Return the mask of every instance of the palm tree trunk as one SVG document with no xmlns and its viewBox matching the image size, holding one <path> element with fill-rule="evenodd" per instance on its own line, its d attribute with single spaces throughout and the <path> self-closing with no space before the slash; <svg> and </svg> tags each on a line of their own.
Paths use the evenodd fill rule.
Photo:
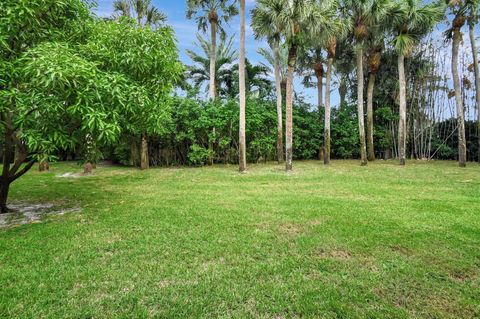
<svg viewBox="0 0 480 319">
<path fill-rule="evenodd" d="M 331 113 L 330 88 L 332 73 L 333 61 L 333 57 L 329 57 L 327 62 L 327 66 L 325 96 L 325 116 L 324 139 L 324 164 L 326 165 L 330 164 L 331 150 L 330 152 L 331 144 L 330 135 Z"/>
<path fill-rule="evenodd" d="M 357 79 L 358 83 L 357 90 L 357 107 L 358 115 L 359 131 L 360 149 L 361 161 L 361 165 L 364 166 L 368 164 L 367 160 L 366 147 L 365 135 L 364 112 L 364 83 L 363 60 L 363 50 L 361 47 L 357 49 Z"/>
<path fill-rule="evenodd" d="M 341 109 L 345 106 L 346 102 L 347 86 L 345 78 L 346 77 L 342 75 L 340 79 L 338 90 L 340 98 L 340 109 Z"/>
<path fill-rule="evenodd" d="M 405 165 L 406 157 L 406 84 L 404 64 L 404 60 L 405 58 L 403 54 L 399 54 L 398 57 L 399 86 L 399 98 L 400 102 L 399 109 L 399 117 L 398 140 L 398 151 L 399 155 L 400 165 Z"/>
<path fill-rule="evenodd" d="M 273 44 L 274 58 L 275 77 L 276 93 L 277 115 L 277 160 L 279 164 L 283 163 L 284 159 L 283 138 L 283 123 L 282 100 L 281 76 L 280 65 L 280 45 L 278 40 L 275 40 Z"/>
<path fill-rule="evenodd" d="M 458 56 L 459 46 L 462 39 L 462 35 L 459 28 L 455 28 L 453 32 L 452 55 L 452 71 L 455 94 L 455 98 L 457 110 L 458 136 L 458 158 L 460 167 L 466 167 L 466 152 L 465 131 L 464 108 L 463 102 L 459 75 L 458 70 Z"/>
<path fill-rule="evenodd" d="M 239 68 L 239 93 L 240 107 L 239 130 L 239 172 L 245 172 L 247 168 L 246 165 L 246 149 L 245 116 L 246 98 L 245 75 L 245 0 L 240 0 L 240 20 L 241 25 L 240 29 L 240 45 Z"/>
<path fill-rule="evenodd" d="M 477 120 L 478 138 L 478 160 L 480 163 L 480 72 L 478 60 L 478 55 L 476 45 L 474 28 L 475 26 L 471 21 L 469 24 L 469 33 L 471 45 L 473 60 L 475 79 L 476 100 L 477 112 L 478 122 Z"/>
<path fill-rule="evenodd" d="M 216 43 L 217 31 L 217 21 L 213 19 L 210 20 L 211 28 L 211 41 L 210 64 L 210 69 L 209 73 L 210 77 L 209 90 L 209 97 L 211 100 L 215 100 L 217 96 L 216 86 L 215 82 L 216 76 L 216 53 L 217 47 Z"/>
<path fill-rule="evenodd" d="M 376 78 L 376 76 L 374 73 L 370 73 L 367 91 L 367 139 L 368 161 L 375 161 L 375 157 L 374 140 L 373 136 L 374 126 L 373 121 L 374 123 L 373 114 L 373 95 Z"/>
<path fill-rule="evenodd" d="M 149 165 L 148 146 L 148 141 L 146 133 L 142 133 L 141 138 L 141 161 L 140 166 L 141 170 L 144 170 L 149 169 Z"/>
<path fill-rule="evenodd" d="M 319 118 L 320 126 L 322 123 L 322 110 L 324 105 L 323 102 L 323 77 L 322 73 L 318 72 L 316 76 L 317 76 L 317 100 L 318 98 L 317 105 L 319 114 Z M 324 160 L 324 144 L 323 146 L 321 141 L 319 147 L 319 160 Z"/>
<path fill-rule="evenodd" d="M 286 93 L 286 172 L 291 171 L 293 167 L 293 88 L 294 74 L 296 61 L 297 49 L 296 45 L 292 45 L 289 49 L 288 64 L 287 82 Z"/>
</svg>

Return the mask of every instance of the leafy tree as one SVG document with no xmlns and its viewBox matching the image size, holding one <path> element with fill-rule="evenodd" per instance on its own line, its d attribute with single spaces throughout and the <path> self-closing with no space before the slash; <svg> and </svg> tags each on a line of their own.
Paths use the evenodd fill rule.
<svg viewBox="0 0 480 319">
<path fill-rule="evenodd" d="M 216 99 L 217 95 L 217 90 L 215 86 L 215 81 L 217 42 L 217 33 L 220 32 L 221 38 L 225 38 L 225 32 L 222 25 L 229 22 L 231 18 L 238 14 L 238 8 L 229 0 L 187 0 L 187 19 L 193 19 L 194 17 L 200 31 L 206 32 L 210 24 L 210 38 L 211 42 L 210 59 L 210 73 L 209 95 L 210 99 Z"/>
<path fill-rule="evenodd" d="M 141 154 L 140 159 L 141 168 L 146 170 L 149 166 L 148 153 L 148 136 L 152 134 L 162 134 L 168 131 L 168 124 L 170 120 L 170 107 L 169 96 L 183 69 L 178 59 L 178 53 L 172 28 L 165 26 L 153 29 L 136 27 L 132 22 L 123 21 L 118 23 L 98 22 L 95 26 L 92 36 L 86 44 L 81 46 L 81 50 L 89 59 L 99 62 L 99 68 L 104 71 L 122 74 L 143 90 L 148 97 L 130 109 L 126 108 L 122 115 L 125 133 L 135 136 L 141 136 Z"/>
<path fill-rule="evenodd" d="M 49 0 L 28 1 L 24 0 L 3 0 L 0 9 L 0 97 L 1 104 L 0 113 L 1 121 L 0 126 L 3 133 L 3 166 L 0 181 L 0 212 L 7 212 L 7 199 L 11 183 L 27 172 L 33 165 L 38 156 L 48 154 L 60 144 L 65 145 L 72 141 L 63 131 L 63 121 L 59 121 L 56 115 L 58 108 L 65 109 L 64 104 L 54 103 L 54 98 L 47 96 L 50 103 L 38 103 L 37 95 L 30 96 L 32 100 L 27 110 L 25 106 L 28 99 L 25 95 L 24 83 L 19 82 L 19 71 L 23 66 L 26 52 L 43 42 L 58 41 L 79 41 L 84 37 L 86 26 L 86 21 L 90 20 L 88 7 L 80 0 L 67 0 L 63 1 Z M 56 78 L 54 74 L 52 79 L 44 79 L 46 84 L 52 84 Z M 45 116 L 38 122 L 41 113 Z M 27 165 L 23 165 L 24 161 L 28 161 Z"/>
</svg>

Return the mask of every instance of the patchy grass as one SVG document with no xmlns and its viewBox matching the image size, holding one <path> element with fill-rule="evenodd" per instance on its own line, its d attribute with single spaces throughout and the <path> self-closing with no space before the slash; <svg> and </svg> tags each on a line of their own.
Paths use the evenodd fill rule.
<svg viewBox="0 0 480 319">
<path fill-rule="evenodd" d="M 293 173 L 285 174 L 281 165 L 251 165 L 248 174 L 239 174 L 235 166 L 224 167 L 153 169 L 145 172 L 121 167 L 100 167 L 93 176 L 60 179 L 59 174 L 82 171 L 76 164 L 54 164 L 50 173 L 31 172 L 14 184 L 10 200 L 83 207 L 81 213 L 47 217 L 44 222 L 0 230 L 0 317 L 49 318 L 117 318 L 125 317 L 202 318 L 222 317 L 281 318 L 311 317 L 330 318 L 470 318 L 480 317 L 480 168 L 476 163 L 462 170 L 453 162 L 409 162 L 407 167 L 399 167 L 393 162 L 377 162 L 361 168 L 356 161 L 334 161 L 329 168 L 318 162 L 297 162 Z"/>
</svg>

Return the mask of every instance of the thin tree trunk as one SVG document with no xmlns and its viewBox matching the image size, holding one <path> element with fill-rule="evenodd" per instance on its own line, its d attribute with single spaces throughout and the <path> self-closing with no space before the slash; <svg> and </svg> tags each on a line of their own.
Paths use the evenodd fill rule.
<svg viewBox="0 0 480 319">
<path fill-rule="evenodd" d="M 217 20 L 212 18 L 211 20 L 210 18 L 211 30 L 211 41 L 210 64 L 210 69 L 209 73 L 210 77 L 209 90 L 209 97 L 211 100 L 215 100 L 217 96 L 216 86 L 215 82 L 216 76 L 216 48 L 217 26 Z M 216 12 L 213 12 L 212 15 L 214 14 L 216 18 Z"/>
<path fill-rule="evenodd" d="M 341 76 L 341 77 L 338 89 L 340 98 L 340 109 L 341 109 L 345 106 L 346 102 L 347 88 L 346 81 L 344 76 Z"/>
<path fill-rule="evenodd" d="M 455 94 L 455 98 L 457 111 L 458 135 L 458 158 L 460 167 L 466 167 L 466 150 L 465 131 L 464 108 L 462 97 L 459 74 L 458 69 L 458 56 L 459 46 L 462 39 L 462 35 L 459 28 L 455 28 L 453 32 L 452 55 L 452 71 Z"/>
<path fill-rule="evenodd" d="M 365 135 L 364 112 L 364 83 L 363 60 L 363 49 L 358 47 L 357 52 L 357 78 L 358 82 L 357 91 L 357 109 L 358 113 L 359 135 L 360 145 L 361 165 L 364 166 L 368 164 L 367 160 L 366 147 Z"/>
<path fill-rule="evenodd" d="M 279 41 L 275 40 L 273 45 L 274 57 L 275 79 L 276 91 L 277 113 L 277 160 L 279 164 L 283 163 L 284 159 L 283 138 L 283 123 L 282 100 L 283 100 L 282 93 L 281 77 L 280 64 L 280 54 Z"/>
<path fill-rule="evenodd" d="M 286 172 L 291 171 L 293 167 L 293 87 L 294 75 L 296 60 L 297 49 L 296 45 L 292 45 L 289 50 L 288 63 L 287 85 L 286 90 Z"/>
<path fill-rule="evenodd" d="M 406 84 L 404 64 L 405 55 L 399 54 L 398 57 L 399 86 L 399 117 L 398 140 L 398 154 L 400 161 L 400 165 L 405 165 L 406 157 Z"/>
<path fill-rule="evenodd" d="M 325 116 L 324 139 L 324 164 L 326 165 L 330 164 L 331 152 L 330 148 L 331 148 L 330 128 L 331 126 L 331 112 L 330 89 L 332 73 L 333 61 L 333 57 L 329 57 L 327 62 L 327 66 L 325 96 Z"/>
<path fill-rule="evenodd" d="M 376 78 L 376 73 L 370 73 L 369 80 L 367 90 L 367 139 L 368 161 L 375 161 L 374 136 L 373 138 L 374 130 L 373 104 L 373 95 Z"/>
<path fill-rule="evenodd" d="M 8 213 L 7 202 L 10 185 L 10 164 L 13 158 L 14 150 L 11 130 L 8 127 L 6 124 L 4 136 L 3 163 L 2 174 L 0 178 L 0 213 Z M 10 117 L 7 115 L 2 116 L 2 120 L 8 122 Z"/>
<path fill-rule="evenodd" d="M 149 164 L 148 145 L 148 139 L 146 133 L 142 133 L 141 138 L 141 155 L 140 162 L 141 160 L 140 166 L 141 170 L 144 170 L 149 169 Z"/>
<path fill-rule="evenodd" d="M 246 97 L 245 76 L 245 0 L 240 0 L 240 25 L 241 23 L 240 32 L 240 45 L 239 68 L 239 93 L 240 107 L 239 130 L 239 172 L 245 172 L 247 168 L 246 165 L 246 153 L 245 118 Z"/>
<path fill-rule="evenodd" d="M 475 35 L 474 29 L 475 25 L 471 21 L 469 24 L 469 33 L 471 45 L 473 60 L 474 71 L 475 77 L 476 102 L 477 111 L 477 115 L 478 119 L 477 118 L 478 150 L 478 160 L 480 163 L 480 72 L 478 59 L 478 54 L 476 46 Z"/>
<path fill-rule="evenodd" d="M 317 105 L 319 114 L 319 118 L 320 126 L 322 123 L 322 110 L 324 106 L 323 101 L 323 70 L 322 73 L 318 72 L 316 76 L 317 76 Z M 324 160 L 324 144 L 323 146 L 321 141 L 319 147 L 319 160 Z"/>
</svg>

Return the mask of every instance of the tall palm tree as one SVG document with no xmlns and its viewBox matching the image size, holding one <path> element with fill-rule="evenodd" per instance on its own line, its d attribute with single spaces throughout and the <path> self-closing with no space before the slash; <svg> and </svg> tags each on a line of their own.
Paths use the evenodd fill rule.
<svg viewBox="0 0 480 319">
<path fill-rule="evenodd" d="M 222 39 L 225 37 L 225 32 L 223 28 L 223 23 L 227 23 L 234 16 L 238 14 L 238 8 L 229 0 L 187 0 L 187 11 L 186 15 L 189 20 L 195 18 L 199 29 L 206 33 L 209 24 L 210 26 L 210 38 L 211 42 L 210 61 L 210 72 L 209 96 L 212 100 L 216 99 L 217 90 L 215 86 L 215 75 L 217 38 L 217 33 L 220 33 Z"/>
<path fill-rule="evenodd" d="M 291 0 L 283 3 L 282 9 L 273 16 L 274 25 L 278 25 L 282 31 L 282 35 L 285 39 L 288 49 L 288 65 L 286 91 L 286 141 L 285 145 L 286 151 L 286 171 L 291 171 L 293 167 L 292 163 L 293 161 L 293 84 L 297 58 L 298 49 L 302 44 L 306 36 L 310 31 L 315 30 L 316 25 L 324 21 L 323 17 L 320 10 L 318 10 L 316 1 L 312 0 Z"/>
<path fill-rule="evenodd" d="M 303 74 L 303 85 L 308 88 L 316 88 L 317 92 L 317 106 L 319 114 L 320 125 L 322 121 L 322 111 L 324 107 L 324 92 L 323 88 L 324 82 L 325 70 L 324 65 L 326 60 L 323 54 L 325 43 L 319 39 L 317 35 L 308 40 L 308 50 L 300 54 L 297 62 L 300 74 Z M 319 147 L 319 160 L 324 160 L 324 144 L 321 140 Z"/>
<path fill-rule="evenodd" d="M 469 8 L 468 22 L 469 30 L 469 35 L 471 46 L 473 62 L 472 66 L 475 78 L 476 103 L 477 109 L 477 115 L 478 119 L 477 123 L 479 135 L 478 138 L 478 160 L 480 163 L 480 75 L 479 60 L 475 38 L 475 27 L 478 22 L 480 15 L 480 4 L 479 0 L 467 0 L 467 4 Z"/>
<path fill-rule="evenodd" d="M 447 0 L 447 2 L 451 12 L 454 16 L 452 23 L 451 28 L 446 31 L 447 40 L 452 40 L 452 59 L 451 64 L 457 112 L 458 138 L 458 158 L 460 167 L 466 167 L 467 154 L 465 130 L 464 105 L 463 106 L 462 90 L 458 68 L 458 59 L 460 43 L 462 42 L 462 34 L 461 29 L 464 25 L 467 19 L 466 15 L 467 13 L 467 8 L 466 1 L 460 0 Z"/>
<path fill-rule="evenodd" d="M 422 0 L 397 0 L 389 15 L 389 19 L 394 33 L 394 43 L 398 58 L 399 88 L 399 117 L 398 140 L 398 149 L 400 161 L 400 165 L 405 165 L 406 155 L 406 107 L 406 88 L 405 65 L 405 56 L 411 53 L 415 46 L 425 34 L 429 33 L 438 22 L 443 18 L 444 12 L 444 7 L 437 3 L 422 4 Z"/>
<path fill-rule="evenodd" d="M 245 172 L 247 168 L 246 165 L 246 143 L 245 120 L 246 122 L 245 113 L 246 104 L 245 65 L 245 0 L 240 0 L 240 47 L 239 70 L 239 102 L 240 106 L 239 123 L 239 172 Z"/>
<path fill-rule="evenodd" d="M 367 44 L 369 51 L 367 59 L 369 74 L 367 89 L 367 155 L 368 161 L 375 161 L 374 134 L 374 125 L 373 102 L 373 94 L 377 75 L 380 65 L 382 52 L 384 48 L 384 42 L 385 34 L 377 27 L 376 30 L 370 34 Z"/>
<path fill-rule="evenodd" d="M 126 17 L 135 19 L 139 25 L 152 27 L 157 26 L 162 23 L 166 21 L 166 16 L 161 12 L 157 8 L 151 4 L 151 0 L 114 0 L 113 4 L 115 16 L 119 16 Z"/>
<path fill-rule="evenodd" d="M 281 65 L 282 60 L 281 48 L 282 26 L 281 22 L 277 19 L 283 9 L 284 0 L 258 0 L 257 5 L 252 11 L 252 25 L 256 38 L 266 38 L 273 52 L 270 56 L 274 58 L 269 61 L 273 66 L 275 79 L 277 114 L 277 160 L 279 164 L 284 162 L 283 139 L 283 125 L 282 102 L 282 81 L 286 79 L 286 75 L 281 74 L 283 69 Z M 259 52 L 268 59 L 269 54 L 265 50 Z"/>
<path fill-rule="evenodd" d="M 351 20 L 354 29 L 353 31 L 356 43 L 357 79 L 358 83 L 357 88 L 357 105 L 359 128 L 361 165 L 367 165 L 367 159 L 365 133 L 364 114 L 364 69 L 363 62 L 364 58 L 363 47 L 366 39 L 371 31 L 371 29 L 382 23 L 388 11 L 388 5 L 391 0 L 345 0 L 344 5 L 345 15 Z"/>
<path fill-rule="evenodd" d="M 232 81 L 235 72 L 233 68 L 235 61 L 238 57 L 238 53 L 233 47 L 234 37 L 223 38 L 217 47 L 214 76 L 215 90 L 216 90 L 215 95 L 218 96 L 219 94 L 226 95 L 230 94 L 232 89 Z M 188 67 L 187 70 L 192 77 L 195 86 L 199 87 L 203 84 L 211 81 L 210 70 L 211 43 L 208 39 L 204 38 L 199 34 L 197 34 L 197 39 L 196 46 L 202 50 L 199 52 L 195 50 L 187 50 L 186 53 L 194 63 L 194 65 Z M 206 90 L 209 90 L 208 85 Z"/>
<path fill-rule="evenodd" d="M 346 35 L 350 27 L 348 21 L 340 19 L 337 13 L 339 3 L 335 0 L 332 4 L 329 10 L 325 10 L 326 14 L 328 14 L 328 24 L 325 28 L 325 30 L 322 34 L 321 40 L 325 45 L 327 52 L 327 68 L 325 86 L 325 115 L 324 138 L 324 164 L 326 165 L 330 164 L 331 150 L 331 101 L 330 97 L 331 91 L 331 84 L 334 60 L 336 55 L 337 41 L 342 40 Z"/>
</svg>

